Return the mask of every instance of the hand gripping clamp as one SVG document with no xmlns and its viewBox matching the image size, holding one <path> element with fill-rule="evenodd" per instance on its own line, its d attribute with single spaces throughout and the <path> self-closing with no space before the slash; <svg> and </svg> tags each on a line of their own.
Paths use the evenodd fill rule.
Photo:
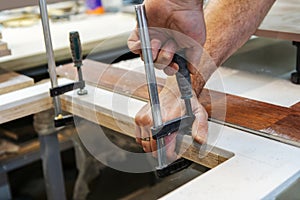
<svg viewBox="0 0 300 200">
<path fill-rule="evenodd" d="M 179 66 L 179 70 L 176 74 L 177 83 L 181 93 L 181 98 L 184 100 L 186 108 L 186 114 L 183 116 L 172 120 L 167 122 L 162 122 L 162 118 L 161 113 L 156 80 L 152 55 L 151 46 L 144 5 L 138 5 L 135 7 L 137 18 L 144 62 L 149 95 L 151 107 L 153 122 L 152 133 L 152 137 L 156 140 L 157 144 L 158 161 L 157 174 L 160 177 L 164 177 L 177 172 L 188 167 L 192 162 L 183 158 L 177 160 L 170 164 L 168 164 L 165 148 L 165 144 L 164 137 L 165 137 L 177 131 L 180 134 L 191 134 L 191 128 L 195 117 L 192 111 L 191 102 L 192 95 L 191 80 L 189 71 L 187 67 L 187 62 L 184 58 L 184 52 L 180 52 L 174 55 L 173 62 L 176 62 Z"/>
</svg>

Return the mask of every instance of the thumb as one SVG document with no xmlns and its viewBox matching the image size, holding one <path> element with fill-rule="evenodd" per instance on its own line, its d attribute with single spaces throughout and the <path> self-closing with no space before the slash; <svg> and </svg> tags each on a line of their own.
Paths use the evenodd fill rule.
<svg viewBox="0 0 300 200">
<path fill-rule="evenodd" d="M 200 144 L 204 144 L 207 142 L 208 128 L 208 115 L 205 109 L 199 104 L 199 106 L 195 112 L 195 119 L 192 126 L 192 136 L 196 142 Z"/>
</svg>

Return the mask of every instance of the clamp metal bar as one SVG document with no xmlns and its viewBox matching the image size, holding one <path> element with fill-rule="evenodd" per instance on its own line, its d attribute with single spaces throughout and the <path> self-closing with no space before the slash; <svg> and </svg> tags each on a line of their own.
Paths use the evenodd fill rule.
<svg viewBox="0 0 300 200">
<path fill-rule="evenodd" d="M 44 38 L 48 63 L 48 72 L 50 76 L 51 84 L 52 88 L 54 88 L 58 86 L 57 76 L 56 71 L 56 65 L 55 60 L 52 43 L 50 30 L 49 23 L 47 7 L 46 0 L 39 0 L 39 2 L 40 14 L 43 28 Z M 53 99 L 54 104 L 55 116 L 57 116 L 62 113 L 60 100 L 58 96 L 54 96 Z"/>
<path fill-rule="evenodd" d="M 39 135 L 40 144 L 41 152 L 41 157 L 43 166 L 43 170 L 46 187 L 47 192 L 47 196 L 49 200 L 54 200 L 58 199 L 65 200 L 66 198 L 64 181 L 60 153 L 59 143 L 56 132 L 46 135 Z M 46 0 L 39 0 L 40 15 L 42 23 L 47 56 L 48 60 L 48 70 L 51 80 L 51 85 L 53 89 L 58 86 L 56 74 L 56 67 L 54 55 L 51 38 L 49 23 Z M 62 113 L 60 100 L 58 95 L 53 97 L 55 116 L 57 117 Z"/>
<path fill-rule="evenodd" d="M 151 45 L 148 27 L 145 13 L 145 9 L 144 5 L 136 5 L 135 7 L 137 18 L 138 25 L 139 29 L 139 36 L 140 36 L 142 52 L 145 66 L 146 76 L 148 89 L 151 107 L 153 122 L 153 128 L 157 129 L 162 128 L 163 124 L 160 105 L 158 94 L 157 85 L 152 54 Z M 165 143 L 164 138 L 157 139 L 158 169 L 163 168 L 168 165 L 166 158 L 166 153 L 164 149 Z"/>
</svg>

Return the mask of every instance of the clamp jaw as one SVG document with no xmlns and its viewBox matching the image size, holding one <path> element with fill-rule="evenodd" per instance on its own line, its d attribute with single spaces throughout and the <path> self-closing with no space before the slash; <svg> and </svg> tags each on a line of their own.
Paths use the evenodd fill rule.
<svg viewBox="0 0 300 200">
<path fill-rule="evenodd" d="M 50 88 L 50 96 L 54 98 L 59 96 L 67 92 L 74 90 L 79 89 L 77 92 L 78 95 L 83 95 L 87 94 L 87 90 L 83 88 L 86 86 L 82 76 L 82 69 L 81 71 L 82 63 L 82 55 L 81 44 L 78 31 L 73 31 L 75 32 L 70 32 L 70 45 L 72 54 L 72 58 L 74 63 L 74 67 L 78 68 L 77 69 L 78 77 L 78 81 L 76 82 L 71 83 Z M 71 115 L 63 115 L 62 113 L 58 113 L 54 119 L 54 125 L 55 127 L 59 127 L 71 124 L 74 122 L 73 116 Z"/>
<path fill-rule="evenodd" d="M 74 67 L 78 68 L 77 69 L 78 77 L 78 81 L 76 82 L 71 83 L 50 88 L 50 96 L 54 98 L 56 98 L 61 95 L 67 92 L 74 90 L 79 89 L 77 92 L 78 95 L 83 95 L 87 94 L 87 90 L 83 88 L 85 88 L 85 82 L 83 79 L 81 67 L 82 67 L 82 52 L 80 39 L 79 34 L 78 32 L 74 31 L 75 32 L 70 32 L 69 36 L 70 40 L 70 47 L 72 54 L 72 58 L 74 63 Z M 60 113 L 56 114 L 56 116 L 54 119 L 54 123 L 55 127 L 59 127 L 64 126 L 70 124 L 72 124 L 74 120 L 72 115 L 64 115 L 60 112 Z"/>
<path fill-rule="evenodd" d="M 158 160 L 157 175 L 160 177 L 164 177 L 177 172 L 183 169 L 188 167 L 192 162 L 183 158 L 181 158 L 170 164 L 168 163 L 165 150 L 165 146 L 164 137 L 165 137 L 177 131 L 181 134 L 191 134 L 191 130 L 193 122 L 195 118 L 192 111 L 191 102 L 192 95 L 191 80 L 189 71 L 187 67 L 187 62 L 184 57 L 184 52 L 180 52 L 174 55 L 173 61 L 179 65 L 179 70 L 176 74 L 177 83 L 181 93 L 181 98 L 184 100 L 186 108 L 186 115 L 172 120 L 167 122 L 162 122 L 162 119 L 158 94 L 155 74 L 151 48 L 150 38 L 148 29 L 147 24 L 144 5 L 137 5 L 135 7 L 139 29 L 139 33 L 141 42 L 143 59 L 144 60 L 148 89 L 151 107 L 153 121 L 152 134 L 154 140 L 155 138 L 157 145 Z"/>
<path fill-rule="evenodd" d="M 173 61 L 179 65 L 179 70 L 176 74 L 177 83 L 180 90 L 181 95 L 181 99 L 183 99 L 185 103 L 186 110 L 186 114 L 183 116 L 166 122 L 159 128 L 153 128 L 151 129 L 153 137 L 156 141 L 161 140 L 165 137 L 177 131 L 178 131 L 178 134 L 187 135 L 191 135 L 192 127 L 195 117 L 192 111 L 191 102 L 192 95 L 191 80 L 189 71 L 187 67 L 187 62 L 182 56 L 184 55 L 175 54 L 173 60 Z M 177 160 L 166 166 L 161 167 L 157 167 L 157 173 L 158 177 L 164 177 L 173 174 L 186 168 L 193 163 L 192 161 L 182 158 L 177 159 Z"/>
</svg>

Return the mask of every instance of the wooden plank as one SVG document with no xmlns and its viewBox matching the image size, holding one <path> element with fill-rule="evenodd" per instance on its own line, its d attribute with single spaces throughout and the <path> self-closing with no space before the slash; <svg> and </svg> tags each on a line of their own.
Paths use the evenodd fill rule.
<svg viewBox="0 0 300 200">
<path fill-rule="evenodd" d="M 277 122 L 273 124 L 268 128 L 265 131 L 275 136 L 282 137 L 289 140 L 296 141 L 300 142 L 299 138 L 300 132 L 299 126 L 300 122 L 300 113 L 290 114 L 282 119 L 278 120 Z"/>
<path fill-rule="evenodd" d="M 148 94 L 145 75 L 137 72 L 131 71 L 110 66 L 110 65 L 103 63 L 90 60 L 86 59 L 88 60 L 84 60 L 82 70 L 84 79 L 90 84 L 111 91 L 129 96 L 133 96 L 138 99 L 147 100 L 149 95 Z M 77 78 L 77 73 L 76 68 L 74 68 L 72 63 L 57 67 L 57 75 L 68 78 L 73 80 Z M 158 86 L 159 92 L 165 83 L 165 80 L 161 78 L 157 78 Z"/>
<path fill-rule="evenodd" d="M 7 43 L 0 40 L 0 51 L 3 50 L 7 50 L 8 48 Z M 0 37 L 0 39 L 1 39 L 1 38 Z"/>
<path fill-rule="evenodd" d="M 6 93 L 13 91 L 30 86 L 34 84 L 34 80 L 31 78 L 24 75 L 19 74 L 15 72 L 9 72 L 0 68 L 0 95 Z"/>
<path fill-rule="evenodd" d="M 299 112 L 300 114 L 300 102 L 298 103 L 297 103 L 292 106 L 291 107 L 292 110 L 296 112 Z"/>
<path fill-rule="evenodd" d="M 225 107 L 224 102 L 220 100 L 220 102 L 216 101 L 212 105 L 211 100 L 211 96 L 214 96 L 214 99 L 223 99 L 224 94 L 215 91 L 204 89 L 199 98 L 200 103 L 204 106 L 210 116 L 217 120 L 223 121 L 224 119 L 223 113 L 226 113 L 225 123 L 254 131 L 261 132 L 267 136 L 274 133 L 273 132 L 267 131 L 273 124 L 286 117 L 290 114 L 291 110 L 290 108 L 283 107 L 245 98 L 239 97 L 234 95 L 226 94 L 227 102 Z M 125 95 L 132 96 L 137 99 L 148 100 L 148 96 L 145 79 L 143 74 L 136 72 L 128 71 L 103 64 L 95 61 L 85 60 L 83 70 L 84 76 L 87 82 L 98 87 L 119 93 Z M 75 78 L 76 72 L 72 65 L 64 65 L 57 69 L 58 74 L 73 79 Z M 295 141 L 300 142 L 300 133 L 291 138 Z M 157 78 L 160 85 L 159 89 L 161 89 L 165 81 L 161 78 Z M 116 83 L 120 82 L 125 88 L 116 87 Z M 212 107 L 219 112 L 214 112 L 214 116 L 211 116 L 211 111 Z M 137 84 L 144 87 L 137 87 L 140 89 L 136 90 Z M 294 130 L 292 126 L 290 130 Z"/>
<path fill-rule="evenodd" d="M 29 87 L 12 92 L 0 95 L 0 124 L 20 118 L 46 110 L 52 107 L 52 100 L 49 96 L 50 83 L 47 81 L 46 83 L 42 83 Z M 58 81 L 61 84 L 69 83 L 71 81 L 67 79 L 62 79 Z"/>
<path fill-rule="evenodd" d="M 269 12 L 256 32 L 255 35 L 260 36 L 294 41 L 300 41 L 300 19 L 299 15 L 300 11 L 300 5 L 298 0 L 277 0 Z"/>
<path fill-rule="evenodd" d="M 116 131 L 134 137 L 134 119 L 135 113 L 146 103 L 136 99 L 132 99 L 133 103 L 131 108 L 124 113 L 112 109 L 112 97 L 116 97 L 117 94 L 87 85 L 89 95 L 83 96 L 78 96 L 75 92 L 70 92 L 62 96 L 62 106 L 64 110 Z M 52 102 L 48 92 L 50 85 L 49 81 L 40 85 L 36 85 L 13 92 L 6 94 L 0 96 L 0 124 L 35 113 L 47 110 L 52 107 Z M 224 152 L 222 150 L 214 152 L 214 151 L 210 152 L 208 156 L 199 160 L 198 154 L 190 153 L 184 155 L 187 159 L 194 160 L 198 163 L 211 168 L 222 162 L 232 156 L 232 153 Z M 119 94 L 120 101 L 117 103 L 127 102 L 128 97 Z M 71 82 L 67 79 L 60 79 L 58 84 L 63 84 Z M 24 152 L 32 148 L 27 147 Z M 189 148 L 186 152 L 190 152 Z M 182 144 L 186 146 L 188 144 Z M 193 151 L 196 152 L 195 148 Z"/>
<path fill-rule="evenodd" d="M 0 57 L 11 55 L 11 50 L 9 49 L 5 49 L 7 50 L 0 50 Z"/>
<path fill-rule="evenodd" d="M 295 105 L 291 106 L 289 114 L 281 119 L 272 124 L 267 128 L 263 131 L 268 132 L 268 133 L 277 137 L 281 137 L 285 139 L 286 140 L 293 141 L 297 142 L 293 145 L 299 146 L 300 140 L 299 138 L 300 134 L 299 123 L 300 125 L 300 103 L 296 103 Z"/>
<path fill-rule="evenodd" d="M 145 103 L 139 100 L 120 95 L 87 85 L 86 89 L 90 92 L 85 96 L 79 96 L 75 93 L 68 93 L 62 96 L 62 106 L 64 110 L 78 116 L 116 131 L 131 137 L 135 137 L 135 126 L 134 117 L 136 113 Z M 178 148 L 181 153 L 183 153 L 182 156 L 197 163 L 207 167 L 212 168 L 223 162 L 233 156 L 233 154 L 220 149 L 214 148 L 203 158 L 199 158 L 199 145 L 191 141 L 191 137 L 184 140 Z M 112 104 L 114 98 L 116 98 L 121 107 Z M 124 108 L 123 104 L 129 106 L 128 109 Z M 130 105 L 126 104 L 130 101 Z"/>
<path fill-rule="evenodd" d="M 0 40 L 0 57 L 11 55 L 11 51 L 12 50 L 8 49 L 7 43 Z"/>
</svg>

